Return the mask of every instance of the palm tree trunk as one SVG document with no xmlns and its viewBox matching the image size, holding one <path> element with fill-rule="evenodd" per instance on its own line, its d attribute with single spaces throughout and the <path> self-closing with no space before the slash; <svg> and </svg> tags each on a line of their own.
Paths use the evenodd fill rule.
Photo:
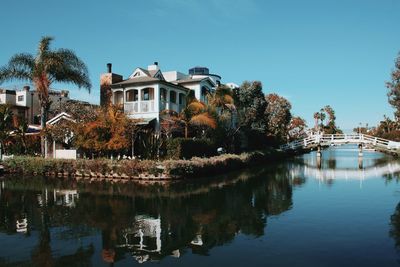
<svg viewBox="0 0 400 267">
<path fill-rule="evenodd" d="M 42 133 L 45 129 L 46 128 L 47 114 L 47 110 L 43 105 L 41 108 L 41 125 Z M 42 134 L 41 137 L 41 153 L 44 158 L 45 155 L 45 136 Z"/>
<path fill-rule="evenodd" d="M 188 126 L 189 125 L 185 124 L 185 138 L 188 138 Z"/>
</svg>

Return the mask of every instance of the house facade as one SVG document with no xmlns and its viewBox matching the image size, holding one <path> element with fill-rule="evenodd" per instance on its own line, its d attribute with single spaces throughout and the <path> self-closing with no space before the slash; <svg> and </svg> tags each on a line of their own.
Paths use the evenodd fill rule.
<svg viewBox="0 0 400 267">
<path fill-rule="evenodd" d="M 41 110 L 39 99 L 39 93 L 35 90 L 30 90 L 30 86 L 25 86 L 20 90 L 16 90 L 0 89 L 0 104 L 6 104 L 10 106 L 13 112 L 13 114 L 21 118 L 23 118 L 30 124 L 39 124 L 40 109 Z M 64 90 L 60 91 L 51 90 L 49 93 L 49 97 L 51 102 L 51 108 L 57 105 L 63 105 L 61 104 L 69 100 L 69 91 Z"/>
<path fill-rule="evenodd" d="M 172 71 L 162 72 L 157 62 L 145 69 L 138 66 L 127 79 L 123 80 L 121 75 L 112 73 L 111 64 L 108 64 L 108 72 L 101 76 L 101 105 L 106 105 L 109 103 L 122 106 L 125 114 L 132 118 L 141 119 L 146 123 L 154 121 L 156 130 L 159 128 L 160 116 L 160 112 L 167 110 L 171 110 L 180 113 L 186 104 L 186 97 L 192 90 L 195 96 L 199 101 L 207 102 L 207 94 L 211 92 L 219 85 L 221 77 L 218 75 L 210 74 L 208 69 L 203 67 L 197 67 L 190 69 L 188 74 L 176 71 Z"/>
</svg>

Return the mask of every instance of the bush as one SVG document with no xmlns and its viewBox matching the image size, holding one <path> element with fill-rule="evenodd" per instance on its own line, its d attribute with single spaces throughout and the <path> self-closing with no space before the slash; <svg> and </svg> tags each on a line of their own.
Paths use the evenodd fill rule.
<svg viewBox="0 0 400 267">
<path fill-rule="evenodd" d="M 168 140 L 167 145 L 167 157 L 170 159 L 189 159 L 193 157 L 208 157 L 216 155 L 217 151 L 215 146 L 210 139 L 195 139 L 179 138 L 176 138 Z"/>
</svg>

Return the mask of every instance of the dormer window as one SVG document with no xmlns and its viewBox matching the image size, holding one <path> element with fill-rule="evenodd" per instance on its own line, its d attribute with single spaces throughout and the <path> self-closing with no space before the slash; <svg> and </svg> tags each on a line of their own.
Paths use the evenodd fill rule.
<svg viewBox="0 0 400 267">
<path fill-rule="evenodd" d="M 134 77 L 136 77 L 140 76 L 140 72 L 136 72 L 134 75 Z"/>
</svg>

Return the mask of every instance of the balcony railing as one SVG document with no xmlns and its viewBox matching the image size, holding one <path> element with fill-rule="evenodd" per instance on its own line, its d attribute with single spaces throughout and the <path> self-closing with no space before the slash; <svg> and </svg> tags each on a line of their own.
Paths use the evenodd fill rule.
<svg viewBox="0 0 400 267">
<path fill-rule="evenodd" d="M 128 115 L 130 115 L 138 112 L 138 102 L 126 102 L 124 105 L 124 113 Z"/>
<path fill-rule="evenodd" d="M 153 112 L 155 111 L 154 104 L 154 100 L 150 100 L 146 101 L 141 101 L 140 104 L 140 112 L 146 113 L 147 112 Z"/>
<path fill-rule="evenodd" d="M 125 114 L 131 115 L 137 113 L 141 113 L 154 112 L 155 110 L 154 100 L 146 100 L 148 101 L 144 101 L 126 102 L 124 105 L 124 110 Z"/>
</svg>

